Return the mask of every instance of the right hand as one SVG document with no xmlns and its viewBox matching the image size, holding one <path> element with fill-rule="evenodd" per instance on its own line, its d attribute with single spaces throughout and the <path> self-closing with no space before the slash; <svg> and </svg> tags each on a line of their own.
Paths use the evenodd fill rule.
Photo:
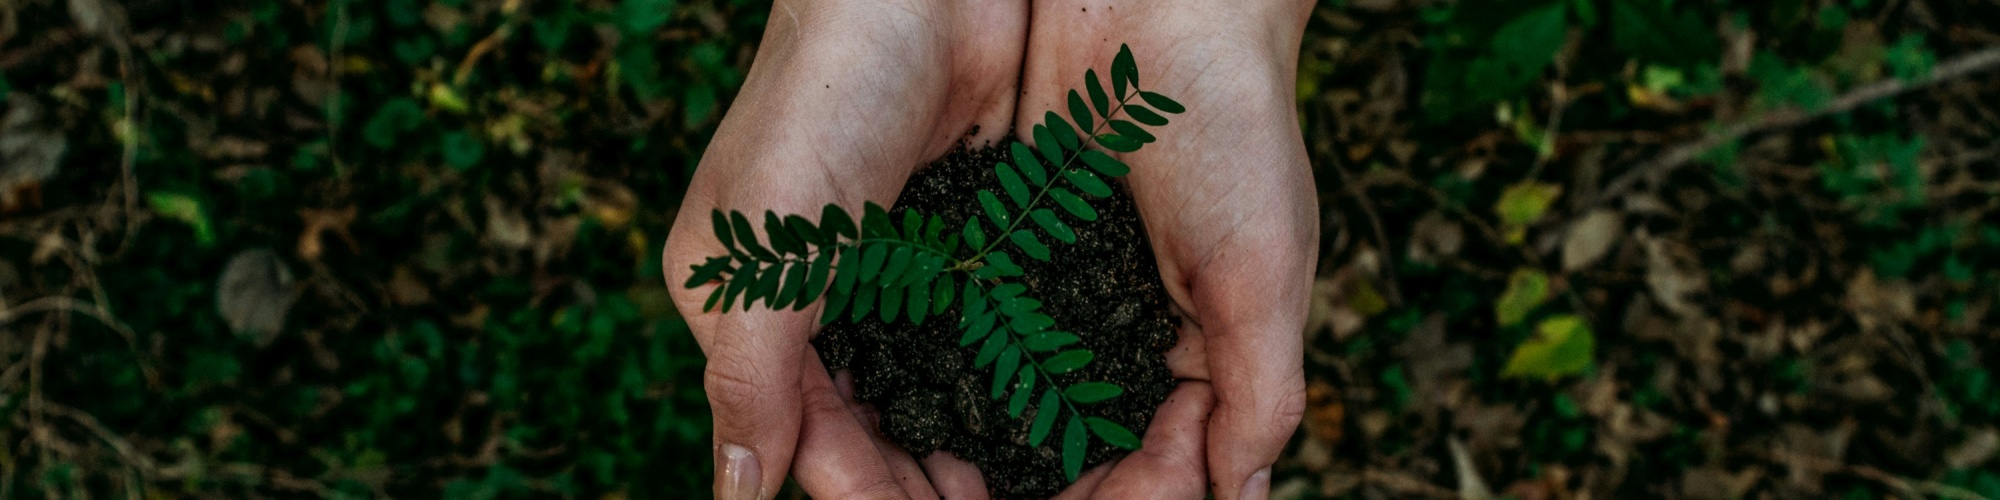
<svg viewBox="0 0 2000 500">
<path fill-rule="evenodd" d="M 857 214 L 866 200 L 889 207 L 915 168 L 969 140 L 974 145 L 996 140 L 1011 130 L 1029 6 L 1025 0 L 930 2 L 911 0 L 778 0 L 743 87 L 720 124 L 693 177 L 662 254 L 667 283 L 708 361 L 703 382 L 713 411 L 717 499 L 765 499 L 777 493 L 789 471 L 810 496 L 826 498 L 936 498 L 938 490 L 984 489 L 950 482 L 979 481 L 975 470 L 967 477 L 962 463 L 935 463 L 930 480 L 909 455 L 880 440 L 866 414 L 841 395 L 807 342 L 817 328 L 818 304 L 801 311 L 700 311 L 712 285 L 683 289 L 691 265 L 727 253 L 713 235 L 709 214 L 712 209 L 738 210 L 758 218 L 764 210 L 815 216 L 830 202 Z M 940 479 L 937 470 L 961 471 Z"/>
</svg>

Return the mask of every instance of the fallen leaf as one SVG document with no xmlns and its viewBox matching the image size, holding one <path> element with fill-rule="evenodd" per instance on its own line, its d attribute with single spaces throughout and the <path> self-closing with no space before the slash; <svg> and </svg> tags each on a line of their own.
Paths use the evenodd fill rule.
<svg viewBox="0 0 2000 500">
<path fill-rule="evenodd" d="M 1506 229 L 1508 242 L 1512 244 L 1519 244 L 1525 237 L 1525 228 L 1543 216 L 1562 191 L 1562 187 L 1558 184 L 1527 181 L 1510 186 L 1504 190 L 1493 209 Z"/>
<path fill-rule="evenodd" d="M 1655 238 L 1641 234 L 1640 239 L 1643 244 L 1648 261 L 1645 280 L 1651 290 L 1654 300 L 1671 312 L 1684 317 L 1700 316 L 1702 312 L 1699 306 L 1692 302 L 1691 296 L 1707 290 L 1706 279 L 1692 254 L 1682 244 L 1663 238 Z"/>
<path fill-rule="evenodd" d="M 22 205 L 23 198 L 32 199 L 39 196 L 20 196 L 19 192 L 34 189 L 40 182 L 53 176 L 59 171 L 60 161 L 66 149 L 67 139 L 61 131 L 45 121 L 47 117 L 42 106 L 24 95 L 9 95 L 5 102 L 7 110 L 0 118 L 0 211 L 11 210 Z"/>
<path fill-rule="evenodd" d="M 1606 208 L 1593 211 L 1571 224 L 1562 247 L 1562 264 L 1564 271 L 1574 271 L 1585 267 L 1597 261 L 1616 243 L 1621 232 L 1622 216 L 1617 212 Z"/>
<path fill-rule="evenodd" d="M 1408 257 L 1412 262 L 1427 263 L 1435 263 L 1439 258 L 1455 256 L 1462 250 L 1464 242 L 1464 231 L 1461 224 L 1451 220 L 1441 212 L 1433 211 L 1420 218 L 1412 228 L 1412 241 L 1408 248 Z"/>
<path fill-rule="evenodd" d="M 1946 451 L 1944 455 L 1944 461 L 1953 469 L 1975 469 L 1988 461 L 2000 452 L 2000 432 L 1991 427 L 1987 427 L 1970 433 L 1964 441 Z"/>
<path fill-rule="evenodd" d="M 1483 479 L 1479 476 L 1474 464 L 1464 444 L 1456 436 L 1447 440 L 1448 448 L 1451 455 L 1458 480 L 1458 492 L 1461 499 L 1466 500 L 1492 500 L 1496 498 Z"/>
<path fill-rule="evenodd" d="M 1549 277 L 1540 270 L 1529 268 L 1517 269 L 1510 277 L 1507 287 L 1495 305 L 1496 318 L 1500 326 L 1510 326 L 1524 320 L 1533 310 L 1547 299 L 1550 289 Z"/>
<path fill-rule="evenodd" d="M 1538 378 L 1551 381 L 1564 376 L 1579 374 L 1592 366 L 1595 346 L 1594 335 L 1587 324 L 1580 318 L 1572 315 L 1558 315 L 1543 320 L 1536 327 L 1537 334 L 1529 338 L 1516 348 L 1502 372 L 1502 376 L 1520 378 Z"/>
<path fill-rule="evenodd" d="M 252 340 L 260 347 L 268 345 L 283 328 L 286 316 L 296 297 L 293 275 L 277 254 L 267 249 L 252 249 L 240 252 L 227 263 L 217 285 L 217 307 L 229 327 L 241 337 Z"/>
</svg>

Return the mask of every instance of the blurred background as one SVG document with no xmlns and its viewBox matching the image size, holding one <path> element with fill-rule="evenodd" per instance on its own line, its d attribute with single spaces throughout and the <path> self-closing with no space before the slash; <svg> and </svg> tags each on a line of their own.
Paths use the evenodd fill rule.
<svg viewBox="0 0 2000 500">
<path fill-rule="evenodd" d="M 768 2 L 697 0 L 0 0 L 0 498 L 705 498 L 711 470 L 701 355 L 668 300 L 657 257 L 688 177 L 754 55 Z M 1306 342 L 1310 409 L 1274 480 L 1279 498 L 2000 498 L 2000 311 L 2000 3 L 1992 0 L 1556 0 L 1512 1 L 1326 0 L 1313 11 L 1300 66 L 1297 102 L 1323 202 L 1324 239 Z"/>
</svg>

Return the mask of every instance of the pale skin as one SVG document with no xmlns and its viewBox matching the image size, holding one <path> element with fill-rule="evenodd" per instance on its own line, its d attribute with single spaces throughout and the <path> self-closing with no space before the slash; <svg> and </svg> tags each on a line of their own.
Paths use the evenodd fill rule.
<svg viewBox="0 0 2000 500">
<path fill-rule="evenodd" d="M 681 289 L 689 265 L 726 252 L 707 228 L 710 209 L 816 214 L 826 202 L 856 209 L 866 200 L 889 206 L 913 170 L 967 139 L 975 145 L 998 139 L 1010 130 L 1024 137 L 1045 110 L 1059 110 L 1088 67 L 1104 74 L 1120 43 L 1132 46 L 1145 88 L 1175 97 L 1190 110 L 1156 132 L 1160 141 L 1120 158 L 1134 168 L 1127 181 L 1144 221 L 1175 310 L 1183 317 L 1180 343 L 1167 357 L 1180 383 L 1144 434 L 1142 450 L 1087 472 L 1058 498 L 1182 498 L 1257 499 L 1269 494 L 1270 468 L 1300 419 L 1304 404 L 1300 338 L 1318 237 L 1315 193 L 1292 102 L 1299 43 L 1310 2 L 1220 0 L 1088 1 L 778 0 L 749 76 L 702 159 L 663 257 L 674 297 L 709 360 L 704 382 L 714 411 L 718 499 L 770 499 L 790 473 L 813 498 L 989 498 L 978 469 L 945 453 L 914 458 L 875 434 L 872 410 L 854 403 L 845 373 L 830 378 L 807 342 L 817 327 L 818 305 L 799 311 L 699 312 L 709 288 Z"/>
</svg>

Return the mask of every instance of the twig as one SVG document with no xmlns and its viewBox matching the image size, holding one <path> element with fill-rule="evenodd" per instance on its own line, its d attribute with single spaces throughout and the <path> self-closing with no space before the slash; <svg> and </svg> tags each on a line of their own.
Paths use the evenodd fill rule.
<svg viewBox="0 0 2000 500">
<path fill-rule="evenodd" d="M 1399 280 L 1394 263 L 1396 259 L 1389 255 L 1393 253 L 1390 241 L 1387 237 L 1381 219 L 1373 207 L 1363 186 L 1357 183 L 1340 160 L 1334 159 L 1332 163 L 1342 182 L 1348 188 L 1356 203 L 1369 220 L 1378 247 L 1385 255 L 1389 264 L 1381 266 L 1383 282 L 1388 301 L 1392 307 L 1402 307 L 1403 298 L 1400 292 Z"/>
<path fill-rule="evenodd" d="M 1752 134 L 1796 126 L 1824 116 L 1846 112 L 1879 99 L 1890 97 L 1970 74 L 2000 67 L 2000 48 L 1989 48 L 1958 57 L 1938 65 L 1928 74 L 1914 80 L 1887 80 L 1863 86 L 1838 97 L 1825 107 L 1809 111 L 1788 109 L 1766 114 L 1758 118 L 1733 124 L 1705 136 L 1699 140 L 1671 148 L 1652 161 L 1633 168 L 1611 182 L 1584 207 L 1598 206 L 1633 189 L 1644 179 L 1660 177 L 1723 145 L 1734 142 Z"/>
<path fill-rule="evenodd" d="M 1364 482 L 1383 487 L 1393 491 L 1404 497 L 1418 495 L 1435 498 L 1444 498 L 1455 499 L 1462 498 L 1458 492 L 1420 480 L 1398 472 L 1375 469 L 1363 470 L 1362 477 Z"/>
<path fill-rule="evenodd" d="M 1819 472 L 1837 472 L 1872 480 L 1915 497 L 1922 498 L 1928 495 L 1955 500 L 1992 500 L 1976 492 L 1967 489 L 1934 482 L 1908 479 L 1871 466 L 1848 464 L 1832 459 L 1783 451 L 1774 450 L 1762 453 L 1753 451 L 1752 454 L 1761 454 L 1768 460 L 1788 465 L 1794 465 L 1811 468 Z"/>
</svg>

